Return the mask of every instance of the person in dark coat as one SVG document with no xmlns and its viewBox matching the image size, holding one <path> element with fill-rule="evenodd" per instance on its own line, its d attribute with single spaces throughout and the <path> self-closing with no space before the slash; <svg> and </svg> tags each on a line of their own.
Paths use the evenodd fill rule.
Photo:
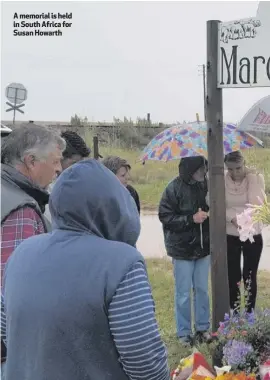
<svg viewBox="0 0 270 380">
<path fill-rule="evenodd" d="M 63 170 L 80 161 L 89 157 L 91 152 L 91 150 L 86 144 L 82 137 L 80 135 L 73 131 L 65 131 L 61 133 L 61 137 L 66 141 L 66 148 L 64 152 L 63 151 L 62 168 Z"/>
<path fill-rule="evenodd" d="M 105 166 L 115 174 L 120 181 L 127 189 L 129 191 L 135 202 L 139 213 L 140 215 L 140 201 L 139 196 L 137 192 L 134 187 L 129 184 L 128 183 L 131 167 L 127 160 L 121 158 L 117 156 L 107 156 L 102 162 L 104 166 Z"/>
<path fill-rule="evenodd" d="M 207 161 L 202 157 L 191 157 L 182 159 L 179 166 L 179 176 L 169 183 L 162 196 L 159 207 L 159 218 L 163 226 L 164 237 L 167 253 L 173 260 L 175 283 L 175 307 L 177 330 L 177 335 L 183 343 L 192 343 L 191 312 L 191 290 L 193 287 L 194 293 L 195 326 L 196 330 L 195 339 L 204 340 L 210 340 L 210 334 L 208 334 L 210 314 L 209 307 L 208 284 L 208 279 L 210 260 L 208 207 L 206 202 L 207 188 L 207 181 L 206 177 L 207 169 Z"/>
<path fill-rule="evenodd" d="M 58 172 L 58 178 L 61 172 L 65 170 L 71 166 L 79 162 L 88 158 L 91 154 L 91 150 L 86 144 L 82 137 L 76 132 L 69 130 L 67 130 L 61 133 L 62 139 L 66 142 L 66 147 L 62 154 L 61 165 L 61 171 Z M 46 205 L 45 214 L 46 218 L 51 222 L 51 217 L 48 205 Z M 55 184 L 55 181 L 49 185 L 47 189 L 50 194 Z"/>
</svg>

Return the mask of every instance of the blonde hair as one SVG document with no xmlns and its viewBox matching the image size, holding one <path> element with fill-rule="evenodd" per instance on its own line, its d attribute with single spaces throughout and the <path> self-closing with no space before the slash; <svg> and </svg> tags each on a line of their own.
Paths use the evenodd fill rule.
<svg viewBox="0 0 270 380">
<path fill-rule="evenodd" d="M 225 164 L 228 163 L 243 163 L 244 165 L 245 161 L 244 158 L 241 152 L 242 151 L 235 151 L 226 155 L 224 160 Z"/>
<path fill-rule="evenodd" d="M 259 175 L 260 173 L 257 169 L 256 167 L 247 167 L 245 161 L 244 157 L 241 152 L 242 151 L 235 151 L 226 155 L 224 161 L 225 165 L 228 163 L 236 163 L 243 164 L 245 167 L 245 174 L 248 175 L 250 174 Z"/>
</svg>

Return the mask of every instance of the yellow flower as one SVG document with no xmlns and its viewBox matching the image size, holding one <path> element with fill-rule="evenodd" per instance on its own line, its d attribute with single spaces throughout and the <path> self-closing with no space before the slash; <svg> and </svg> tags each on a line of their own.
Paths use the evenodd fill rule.
<svg viewBox="0 0 270 380">
<path fill-rule="evenodd" d="M 194 361 L 193 358 L 193 356 L 188 356 L 190 357 L 185 358 L 180 361 L 180 367 L 182 368 L 186 368 L 192 366 Z"/>
</svg>

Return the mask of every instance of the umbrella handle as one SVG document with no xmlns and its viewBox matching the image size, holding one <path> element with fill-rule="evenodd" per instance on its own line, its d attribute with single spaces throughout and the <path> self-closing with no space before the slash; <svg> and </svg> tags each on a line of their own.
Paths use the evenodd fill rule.
<svg viewBox="0 0 270 380">
<path fill-rule="evenodd" d="M 202 224 L 200 224 L 200 236 L 201 248 L 203 249 L 204 248 L 203 243 L 203 235 Z M 202 210 L 200 207 L 198 211 L 201 212 Z"/>
</svg>

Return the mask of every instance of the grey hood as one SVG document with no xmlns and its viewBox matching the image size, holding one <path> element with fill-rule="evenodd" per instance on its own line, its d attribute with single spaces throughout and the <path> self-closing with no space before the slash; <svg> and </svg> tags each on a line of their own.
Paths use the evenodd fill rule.
<svg viewBox="0 0 270 380">
<path fill-rule="evenodd" d="M 140 218 L 134 201 L 127 189 L 122 185 L 115 175 L 100 163 L 92 158 L 78 163 L 65 170 L 56 181 L 53 187 L 49 203 L 53 229 L 60 229 L 92 234 L 109 240 L 124 242 L 133 246 L 136 244 L 140 231 Z"/>
</svg>

